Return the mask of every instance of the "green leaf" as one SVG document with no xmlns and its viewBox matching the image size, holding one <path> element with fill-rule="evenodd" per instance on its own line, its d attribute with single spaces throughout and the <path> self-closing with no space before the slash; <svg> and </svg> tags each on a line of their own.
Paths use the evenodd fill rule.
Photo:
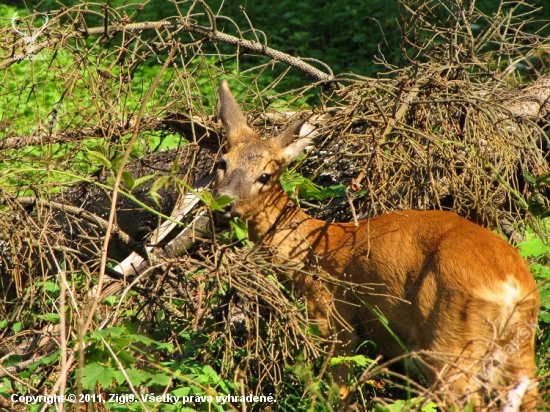
<svg viewBox="0 0 550 412">
<path fill-rule="evenodd" d="M 169 343 L 159 342 L 155 342 L 157 349 L 161 350 L 165 350 L 169 352 L 173 352 L 175 348 L 174 345 L 175 344 Z"/>
<path fill-rule="evenodd" d="M 60 315 L 55 313 L 48 313 L 41 315 L 37 315 L 37 318 L 44 320 L 47 322 L 52 323 L 59 323 L 60 317 Z"/>
<path fill-rule="evenodd" d="M 170 384 L 171 382 L 171 378 L 169 375 L 165 374 L 158 373 L 156 374 L 152 374 L 150 377 L 150 381 L 146 383 L 146 386 L 150 386 L 157 385 L 164 387 Z"/>
<path fill-rule="evenodd" d="M 134 342 L 139 342 L 149 346 L 156 342 L 152 339 L 142 335 L 138 334 L 132 334 L 127 336 Z"/>
<path fill-rule="evenodd" d="M 205 205 L 216 211 L 223 211 L 222 209 L 218 207 L 211 193 L 205 190 L 201 194 L 201 199 Z"/>
<path fill-rule="evenodd" d="M 22 355 L 12 354 L 3 360 L 2 365 L 2 366 L 6 367 L 16 365 L 22 361 Z"/>
<path fill-rule="evenodd" d="M 100 330 L 95 330 L 91 332 L 91 336 L 99 340 L 102 338 L 119 337 L 124 333 L 124 329 L 120 327 L 111 327 Z"/>
<path fill-rule="evenodd" d="M 210 365 L 205 365 L 203 368 L 203 373 L 210 378 L 210 382 L 214 384 L 214 385 L 221 381 L 221 379 L 217 373 L 215 371 Z"/>
<path fill-rule="evenodd" d="M 121 163 L 124 158 L 124 153 L 120 153 L 122 154 L 117 155 L 113 158 L 111 162 L 112 166 L 109 168 L 112 170 L 118 170 L 119 167 Z"/>
<path fill-rule="evenodd" d="M 126 170 L 125 169 L 122 173 L 122 180 L 125 186 L 130 190 L 134 188 L 134 180 L 130 171 Z"/>
<path fill-rule="evenodd" d="M 545 245 L 541 238 L 534 238 L 532 239 L 521 242 L 518 246 L 520 248 L 520 252 L 519 252 L 522 257 L 537 257 L 541 256 L 550 251 L 550 245 Z"/>
<path fill-rule="evenodd" d="M 50 355 L 43 358 L 42 359 L 40 363 L 43 364 L 50 364 L 50 363 L 58 361 L 60 357 L 61 351 L 56 351 Z"/>
<path fill-rule="evenodd" d="M 539 315 L 539 319 L 548 324 L 550 324 L 550 313 L 545 311 L 540 311 Z"/>
<path fill-rule="evenodd" d="M 104 389 L 109 388 L 113 382 L 113 380 L 116 376 L 116 370 L 110 367 L 105 367 L 104 365 L 97 363 L 92 363 L 85 366 L 82 371 L 82 385 L 83 389 L 93 389 L 98 382 L 101 384 Z"/>
<path fill-rule="evenodd" d="M 112 164 L 110 160 L 102 153 L 98 151 L 88 151 L 87 154 L 90 159 L 100 163 L 107 167 L 108 169 L 112 169 Z"/>
<path fill-rule="evenodd" d="M 215 201 L 217 205 L 221 210 L 219 211 L 224 211 L 226 206 L 230 204 L 233 200 L 233 198 L 227 195 L 222 195 L 216 199 L 215 200 Z"/>
<path fill-rule="evenodd" d="M 158 173 L 156 172 L 153 174 L 149 175 L 138 178 L 134 180 L 134 183 L 132 189 L 135 189 L 140 186 L 144 184 L 148 181 L 154 178 L 155 178 Z"/>
<path fill-rule="evenodd" d="M 138 386 L 146 382 L 152 378 L 153 376 L 152 374 L 146 371 L 142 370 L 138 370 L 131 368 L 129 368 L 125 370 L 127 375 L 131 382 L 133 386 Z"/>
<path fill-rule="evenodd" d="M 158 192 L 160 189 L 168 187 L 173 180 L 172 176 L 161 176 L 153 182 L 151 187 L 148 192 L 148 194 L 155 203 L 160 207 L 160 201 L 162 197 Z"/>
<path fill-rule="evenodd" d="M 357 355 L 353 356 L 343 356 L 335 357 L 330 359 L 330 366 L 333 366 L 343 364 L 348 364 L 352 363 L 360 367 L 365 367 L 369 364 L 376 363 L 373 360 L 368 358 L 363 355 Z"/>
<path fill-rule="evenodd" d="M 172 175 L 177 175 L 179 170 L 179 165 L 180 157 L 178 154 L 174 159 L 172 163 L 171 170 Z"/>
<path fill-rule="evenodd" d="M 46 291 L 51 293 L 60 291 L 60 289 L 59 285 L 54 282 L 48 281 L 47 280 L 44 284 L 44 288 Z"/>
<path fill-rule="evenodd" d="M 248 230 L 247 223 L 238 218 L 232 218 L 230 222 L 231 225 L 235 231 L 235 236 L 240 240 L 244 240 L 248 238 Z"/>
<path fill-rule="evenodd" d="M 117 296 L 109 296 L 105 298 L 104 298 L 102 302 L 104 304 L 106 304 L 112 307 L 116 305 L 119 301 L 119 297 Z"/>
</svg>

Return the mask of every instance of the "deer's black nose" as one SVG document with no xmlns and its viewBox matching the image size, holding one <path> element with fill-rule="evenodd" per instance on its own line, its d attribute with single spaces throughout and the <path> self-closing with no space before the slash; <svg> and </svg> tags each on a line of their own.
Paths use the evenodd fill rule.
<svg viewBox="0 0 550 412">
<path fill-rule="evenodd" d="M 240 213 L 236 211 L 236 203 L 233 201 L 223 207 L 223 211 L 219 214 L 225 219 L 229 219 L 237 217 L 241 217 Z"/>
<path fill-rule="evenodd" d="M 231 202 L 224 207 L 224 217 L 229 218 L 234 217 L 235 209 L 235 202 Z"/>
</svg>

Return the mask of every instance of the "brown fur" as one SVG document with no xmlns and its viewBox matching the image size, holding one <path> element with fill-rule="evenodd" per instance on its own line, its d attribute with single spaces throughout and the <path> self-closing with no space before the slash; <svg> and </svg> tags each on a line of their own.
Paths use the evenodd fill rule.
<svg viewBox="0 0 550 412">
<path fill-rule="evenodd" d="M 450 212 L 434 211 L 401 211 L 354 223 L 329 223 L 313 219 L 293 204 L 280 186 L 279 178 L 288 164 L 309 144 L 309 138 L 298 136 L 303 121 L 293 126 L 274 139 L 261 140 L 248 125 L 226 82 L 222 81 L 220 89 L 221 108 L 220 113 L 230 146 L 217 173 L 217 196 L 228 195 L 234 199 L 227 209 L 226 217 L 237 216 L 248 221 L 250 239 L 276 247 L 280 256 L 304 263 L 313 275 L 295 274 L 294 280 L 307 302 L 308 315 L 325 337 L 336 336 L 340 343 L 336 352 L 341 355 L 353 354 L 359 342 L 358 329 L 365 330 L 387 356 L 393 357 L 403 354 L 403 349 L 373 313 L 374 307 L 387 318 L 390 327 L 410 350 L 424 350 L 439 355 L 424 357 L 422 367 L 431 384 L 449 389 L 447 403 L 461 405 L 464 400 L 473 399 L 480 404 L 483 397 L 475 393 L 482 386 L 512 385 L 522 376 L 534 378 L 536 372 L 534 360 L 534 340 L 539 301 L 536 285 L 525 262 L 511 246 L 497 235 Z M 537 391 L 532 388 L 524 400 L 524 409 L 535 405 Z M 325 281 L 314 273 L 329 274 L 335 281 Z M 272 176 L 266 184 L 261 177 L 266 174 Z M 334 374 L 343 375 L 347 372 L 341 368 Z M 340 281 L 349 282 L 351 289 Z"/>
</svg>

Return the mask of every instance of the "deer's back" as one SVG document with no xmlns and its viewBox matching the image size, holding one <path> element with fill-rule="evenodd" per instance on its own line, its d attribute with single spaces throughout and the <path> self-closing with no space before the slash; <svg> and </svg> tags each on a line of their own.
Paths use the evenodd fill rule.
<svg viewBox="0 0 550 412">
<path fill-rule="evenodd" d="M 323 268 L 333 276 L 366 287 L 356 289 L 354 298 L 347 292 L 347 300 L 356 302 L 361 321 L 369 326 L 371 334 L 385 334 L 374 320 L 373 307 L 380 311 L 411 348 L 426 348 L 426 341 L 434 342 L 436 330 L 440 335 L 447 327 L 453 330 L 444 336 L 460 334 L 462 342 L 470 336 L 475 337 L 486 336 L 490 338 L 492 326 L 487 323 L 486 318 L 498 327 L 503 326 L 518 302 L 527 298 L 532 300 L 534 309 L 537 295 L 535 283 L 526 264 L 514 248 L 496 234 L 450 212 L 434 211 L 404 211 L 383 215 L 360 222 L 359 228 L 352 224 L 325 225 L 326 232 L 322 237 L 319 230 L 313 243 L 325 246 Z"/>
</svg>

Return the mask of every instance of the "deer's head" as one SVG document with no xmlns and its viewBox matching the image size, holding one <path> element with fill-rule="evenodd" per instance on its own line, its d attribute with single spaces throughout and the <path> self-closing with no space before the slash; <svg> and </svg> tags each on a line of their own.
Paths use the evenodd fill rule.
<svg viewBox="0 0 550 412">
<path fill-rule="evenodd" d="M 215 196 L 227 195 L 234 200 L 226 206 L 224 218 L 239 217 L 245 220 L 253 219 L 266 208 L 268 203 L 272 204 L 276 201 L 275 197 L 284 195 L 279 180 L 283 172 L 290 162 L 296 158 L 311 141 L 310 137 L 298 137 L 300 130 L 305 120 L 300 121 L 292 125 L 275 138 L 263 140 L 248 125 L 241 109 L 230 91 L 226 80 L 222 80 L 220 87 L 220 116 L 227 136 L 228 150 L 218 161 L 216 165 L 216 178 L 217 188 Z"/>
</svg>

